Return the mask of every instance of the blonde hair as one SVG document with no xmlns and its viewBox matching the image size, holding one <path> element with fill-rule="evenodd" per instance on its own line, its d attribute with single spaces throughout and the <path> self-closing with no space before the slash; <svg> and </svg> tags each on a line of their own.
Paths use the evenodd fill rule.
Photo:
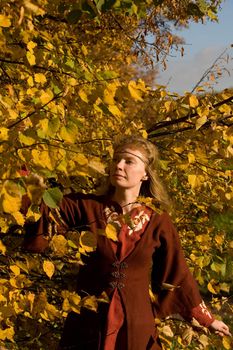
<svg viewBox="0 0 233 350">
<path fill-rule="evenodd" d="M 143 181 L 141 187 L 139 195 L 145 197 L 151 197 L 157 201 L 161 206 L 163 208 L 167 210 L 171 209 L 171 203 L 168 195 L 160 179 L 158 174 L 159 162 L 159 153 L 157 147 L 151 142 L 144 138 L 140 136 L 131 135 L 121 137 L 115 142 L 113 146 L 114 152 L 119 151 L 124 147 L 128 146 L 131 150 L 136 149 L 140 150 L 145 157 L 147 161 L 145 162 L 146 166 L 146 170 L 148 178 L 148 180 Z M 112 193 L 113 189 L 109 183 L 109 185 L 107 193 Z"/>
</svg>

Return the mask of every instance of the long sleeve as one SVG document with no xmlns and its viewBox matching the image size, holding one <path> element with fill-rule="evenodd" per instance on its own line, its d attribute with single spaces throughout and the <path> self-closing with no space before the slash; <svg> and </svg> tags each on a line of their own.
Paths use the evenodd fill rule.
<svg viewBox="0 0 233 350">
<path fill-rule="evenodd" d="M 193 317 L 198 321 L 200 325 L 207 327 L 209 327 L 215 319 L 214 317 L 208 309 L 205 304 L 203 300 L 199 305 L 192 309 L 191 313 L 192 317 Z"/>
<path fill-rule="evenodd" d="M 25 223 L 24 228 L 25 234 L 22 249 L 28 251 L 33 252 L 37 252 L 39 253 L 45 251 L 49 244 L 48 240 L 49 222 L 49 208 L 42 202 L 40 209 L 41 216 L 39 220 L 35 222 L 31 222 L 29 221 Z M 30 199 L 25 195 L 22 199 L 22 206 L 21 210 L 25 216 L 31 204 Z"/>
<path fill-rule="evenodd" d="M 51 210 L 43 201 L 40 207 L 41 216 L 38 221 L 33 223 L 29 222 L 26 223 L 24 228 L 25 230 L 25 238 L 23 244 L 23 249 L 33 252 L 43 252 L 48 248 L 49 244 L 49 240 L 54 233 L 54 226 L 57 225 L 58 227 L 58 233 L 64 234 L 70 228 L 76 227 L 79 222 L 80 224 L 82 216 L 84 218 L 82 207 L 82 194 L 71 194 L 63 197 L 58 209 L 59 215 L 58 220 L 54 220 L 54 216 L 56 216 L 56 211 Z M 22 212 L 26 213 L 30 203 L 27 197 L 24 197 L 22 205 Z"/>
<path fill-rule="evenodd" d="M 186 319 L 190 319 L 193 317 L 192 310 L 200 305 L 202 301 L 197 284 L 188 268 L 183 252 L 178 235 L 169 215 L 167 213 L 163 213 L 160 217 L 159 223 L 155 231 L 155 236 L 159 241 L 160 246 L 155 251 L 153 256 L 152 281 L 152 291 L 157 294 L 156 313 L 159 317 L 165 317 L 174 314 L 179 314 Z"/>
</svg>

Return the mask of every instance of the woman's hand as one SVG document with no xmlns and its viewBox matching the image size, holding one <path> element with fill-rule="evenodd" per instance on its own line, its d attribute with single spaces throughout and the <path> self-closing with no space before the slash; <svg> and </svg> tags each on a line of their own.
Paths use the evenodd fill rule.
<svg viewBox="0 0 233 350">
<path fill-rule="evenodd" d="M 216 319 L 211 323 L 210 327 L 215 333 L 223 337 L 224 336 L 231 336 L 231 334 L 229 330 L 229 327 L 223 322 Z"/>
</svg>

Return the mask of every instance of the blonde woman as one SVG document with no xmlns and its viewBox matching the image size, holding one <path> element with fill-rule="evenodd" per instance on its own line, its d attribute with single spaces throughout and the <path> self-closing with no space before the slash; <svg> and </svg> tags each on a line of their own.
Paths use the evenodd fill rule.
<svg viewBox="0 0 233 350">
<path fill-rule="evenodd" d="M 168 197 L 157 175 L 158 153 L 154 145 L 141 137 L 125 136 L 114 147 L 114 156 L 110 166 L 109 187 L 106 195 L 98 196 L 94 195 L 72 194 L 64 196 L 60 206 L 60 212 L 64 228 L 80 228 L 90 230 L 96 235 L 99 229 L 104 229 L 109 222 L 116 227 L 118 234 L 118 241 L 113 241 L 105 236 L 99 235 L 95 252 L 90 255 L 77 277 L 77 291 L 81 296 L 92 295 L 99 296 L 102 292 L 106 292 L 110 300 L 108 304 L 101 302 L 97 313 L 83 308 L 80 314 L 72 312 L 68 315 L 61 340 L 59 349 L 96 350 L 160 350 L 161 346 L 155 325 L 154 318 L 161 318 L 178 313 L 188 320 L 194 317 L 203 325 L 211 328 L 221 335 L 230 335 L 228 327 L 221 321 L 216 320 L 206 307 L 199 293 L 197 285 L 187 266 L 176 230 L 167 212 L 155 210 L 137 199 L 141 196 L 154 198 L 163 208 L 169 205 Z M 37 235 L 26 240 L 25 247 L 32 251 L 43 251 L 48 246 L 47 229 L 49 223 L 48 208 L 43 205 L 42 216 L 36 227 Z M 157 303 L 152 305 L 149 294 L 149 284 L 157 295 Z M 174 288 L 168 289 L 169 284 Z"/>
</svg>

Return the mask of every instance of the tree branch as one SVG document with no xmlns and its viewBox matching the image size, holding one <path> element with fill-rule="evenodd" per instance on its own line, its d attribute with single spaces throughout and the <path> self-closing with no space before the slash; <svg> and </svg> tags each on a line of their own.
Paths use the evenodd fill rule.
<svg viewBox="0 0 233 350">
<path fill-rule="evenodd" d="M 188 121 L 188 119 L 194 118 L 194 117 L 198 116 L 198 113 L 196 112 L 192 113 L 188 113 L 186 116 L 172 120 L 168 121 L 162 121 L 155 124 L 147 130 L 148 134 L 149 134 L 157 130 L 163 129 L 163 128 L 167 127 Z M 220 106 L 229 102 L 233 102 L 233 95 L 228 98 L 214 104 L 213 105 L 213 109 L 220 107 Z M 164 133 L 160 133 L 159 135 L 161 134 L 161 136 L 165 134 Z M 156 135 L 157 137 L 157 134 Z"/>
</svg>

